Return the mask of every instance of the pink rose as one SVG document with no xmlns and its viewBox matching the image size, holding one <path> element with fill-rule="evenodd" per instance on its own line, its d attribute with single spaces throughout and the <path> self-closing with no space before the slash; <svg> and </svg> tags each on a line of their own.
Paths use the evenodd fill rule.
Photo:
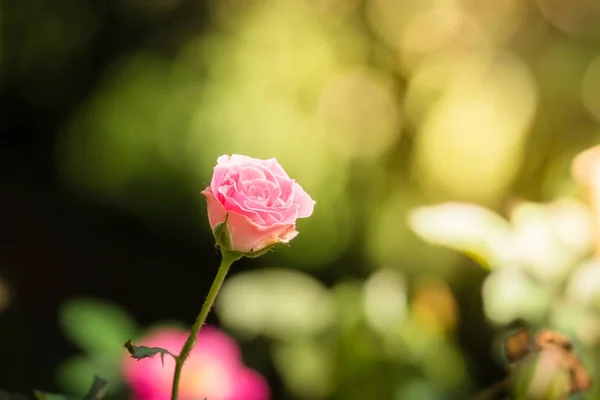
<svg viewBox="0 0 600 400">
<path fill-rule="evenodd" d="M 198 336 L 198 341 L 185 363 L 180 381 L 179 398 L 183 400 L 262 400 L 270 400 L 270 390 L 264 378 L 258 373 L 242 365 L 240 350 L 234 339 L 218 329 L 210 326 L 204 326 Z M 159 356 L 150 359 L 136 360 L 128 356 L 124 361 L 124 379 L 133 392 L 133 400 L 163 400 L 170 399 L 175 363 L 171 356 L 165 356 L 163 366 Z M 177 355 L 187 338 L 188 332 L 173 328 L 159 328 L 147 335 L 143 340 L 145 345 L 164 348 Z"/>
<path fill-rule="evenodd" d="M 231 156 L 225 155 L 218 158 L 211 183 L 202 193 L 207 198 L 209 222 L 219 244 L 229 250 L 245 253 L 255 253 L 278 243 L 287 243 L 298 234 L 295 228 L 296 219 L 308 217 L 312 214 L 315 202 L 302 188 L 299 184 L 289 177 L 275 158 L 263 160 L 235 154 Z M 226 220 L 230 243 L 221 243 L 220 239 L 215 231 L 215 227 Z"/>
</svg>

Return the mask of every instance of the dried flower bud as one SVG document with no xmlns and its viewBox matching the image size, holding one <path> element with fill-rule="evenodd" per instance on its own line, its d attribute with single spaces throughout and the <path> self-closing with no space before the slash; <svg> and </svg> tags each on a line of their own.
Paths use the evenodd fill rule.
<svg viewBox="0 0 600 400">
<path fill-rule="evenodd" d="M 558 400 L 567 399 L 569 395 L 589 389 L 591 385 L 591 379 L 586 369 L 574 354 L 572 342 L 566 337 L 552 330 L 543 330 L 537 333 L 534 340 L 524 329 L 509 336 L 505 341 L 505 353 L 509 362 L 509 370 L 513 375 L 513 389 L 520 398 L 547 400 Z"/>
</svg>

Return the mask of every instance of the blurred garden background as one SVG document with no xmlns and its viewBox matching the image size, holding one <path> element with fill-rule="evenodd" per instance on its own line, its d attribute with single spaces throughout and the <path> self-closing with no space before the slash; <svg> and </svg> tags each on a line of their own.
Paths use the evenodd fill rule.
<svg viewBox="0 0 600 400">
<path fill-rule="evenodd" d="M 583 0 L 124 0 L 86 1 L 0 0 L 0 186 L 0 215 L 4 232 L 0 254 L 0 389 L 29 394 L 33 389 L 82 394 L 96 374 L 110 380 L 109 399 L 129 399 L 123 343 L 131 338 L 142 344 L 147 332 L 191 325 L 212 282 L 219 260 L 200 193 L 209 182 L 218 155 L 237 153 L 259 158 L 275 157 L 317 202 L 313 217 L 298 222 L 299 238 L 264 257 L 236 262 L 208 321 L 238 341 L 245 364 L 267 378 L 273 399 L 321 400 L 410 399 L 463 399 L 505 377 L 501 337 L 514 326 L 556 329 L 569 337 L 591 376 L 600 381 L 600 216 L 599 151 L 581 152 L 600 142 L 600 3 Z M 595 386 L 580 398 L 599 399 L 600 389 Z"/>
</svg>

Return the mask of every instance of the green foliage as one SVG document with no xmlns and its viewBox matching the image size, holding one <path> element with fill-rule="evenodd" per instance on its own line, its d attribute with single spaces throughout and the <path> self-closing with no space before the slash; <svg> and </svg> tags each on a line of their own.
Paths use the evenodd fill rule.
<svg viewBox="0 0 600 400">
<path fill-rule="evenodd" d="M 468 254 L 486 266 L 495 267 L 511 261 L 507 258 L 512 254 L 511 228 L 508 222 L 500 216 L 493 212 L 477 205 L 457 203 L 448 203 L 432 206 L 415 208 L 409 215 L 408 222 L 413 231 L 424 240 L 430 243 L 443 246 Z"/>
<path fill-rule="evenodd" d="M 274 343 L 271 350 L 274 363 L 276 367 L 282 376 L 283 381 L 290 390 L 306 398 L 324 398 L 331 394 L 334 387 L 333 382 L 334 361 L 332 357 L 332 351 L 327 344 L 318 341 L 303 339 L 280 343 Z"/>
<path fill-rule="evenodd" d="M 35 391 L 35 395 L 37 399 L 38 400 L 82 400 L 77 397 L 73 396 L 69 396 L 60 394 L 48 393 L 37 391 Z"/>
<path fill-rule="evenodd" d="M 83 400 L 99 400 L 103 398 L 106 393 L 108 382 L 100 378 L 95 377 L 92 387 L 89 392 L 85 395 Z"/>
<path fill-rule="evenodd" d="M 60 323 L 66 336 L 74 343 L 90 354 L 106 356 L 111 355 L 119 355 L 122 344 L 124 338 L 133 337 L 137 330 L 135 323 L 132 318 L 118 307 L 108 302 L 95 299 L 81 298 L 65 303 L 59 313 Z"/>
<path fill-rule="evenodd" d="M 2 390 L 0 390 L 0 400 L 27 400 L 27 397 L 23 395 L 19 394 L 12 393 Z"/>
<path fill-rule="evenodd" d="M 104 376 L 111 381 L 110 390 L 118 390 L 121 382 L 120 367 L 123 357 L 123 339 L 135 336 L 139 333 L 133 318 L 117 306 L 104 300 L 88 298 L 76 298 L 64 303 L 59 311 L 59 321 L 66 337 L 83 350 L 83 354 L 77 355 L 65 361 L 57 371 L 59 381 L 64 389 L 73 392 L 84 392 L 87 388 L 87 377 L 98 374 Z"/>
<path fill-rule="evenodd" d="M 99 400 L 103 399 L 106 393 L 107 389 L 108 382 L 105 380 L 95 376 L 92 386 L 89 390 L 85 396 L 81 397 L 70 396 L 59 394 L 55 394 L 38 391 L 35 391 L 35 395 L 38 400 Z"/>
<path fill-rule="evenodd" d="M 431 399 L 441 399 L 445 393 L 460 393 L 467 376 L 462 355 L 445 335 L 434 327 L 430 327 L 411 310 L 403 284 L 404 278 L 399 271 L 388 269 L 377 270 L 366 280 L 341 281 L 329 289 L 310 275 L 290 269 L 275 268 L 242 272 L 226 280 L 215 307 L 223 325 L 244 337 L 265 336 L 270 339 L 270 355 L 287 389 L 298 399 L 323 399 L 334 397 L 353 399 L 368 398 L 397 398 L 395 393 L 432 392 Z M 429 389 L 421 387 L 426 378 Z"/>
<path fill-rule="evenodd" d="M 89 377 L 95 374 L 101 374 L 109 378 L 111 383 L 111 389 L 116 389 L 120 383 L 120 372 L 116 360 L 108 358 L 102 359 L 85 354 L 78 354 L 62 362 L 57 371 L 57 379 L 63 390 L 75 393 L 84 393 L 87 389 Z"/>
<path fill-rule="evenodd" d="M 252 335 L 259 334 L 283 340 L 295 337 L 311 336 L 323 332 L 332 325 L 332 320 L 334 316 L 334 307 L 330 293 L 326 289 L 321 283 L 307 275 L 299 272 L 287 269 L 266 269 L 237 274 L 227 279 L 216 301 L 215 308 L 219 314 L 223 323 L 227 326 L 239 332 Z"/>
<path fill-rule="evenodd" d="M 232 245 L 231 241 L 231 237 L 227 225 L 229 214 L 230 213 L 226 213 L 225 220 L 221 223 L 219 223 L 214 227 L 213 234 L 218 245 L 222 248 L 226 250 L 231 250 Z"/>
</svg>

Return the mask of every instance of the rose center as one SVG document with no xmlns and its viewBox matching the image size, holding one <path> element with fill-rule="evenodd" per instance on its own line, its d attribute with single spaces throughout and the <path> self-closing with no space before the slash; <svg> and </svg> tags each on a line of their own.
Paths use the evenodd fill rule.
<svg viewBox="0 0 600 400">
<path fill-rule="evenodd" d="M 245 200 L 243 200 L 249 207 L 270 208 L 276 202 L 280 194 L 280 190 L 274 183 L 269 181 L 266 179 L 251 179 L 253 180 L 242 181 L 240 188 L 240 192 L 245 196 Z"/>
<path fill-rule="evenodd" d="M 268 190 L 265 189 L 265 188 L 254 185 L 251 185 L 249 188 L 248 193 L 250 196 L 258 200 L 266 200 L 269 196 Z"/>
</svg>

